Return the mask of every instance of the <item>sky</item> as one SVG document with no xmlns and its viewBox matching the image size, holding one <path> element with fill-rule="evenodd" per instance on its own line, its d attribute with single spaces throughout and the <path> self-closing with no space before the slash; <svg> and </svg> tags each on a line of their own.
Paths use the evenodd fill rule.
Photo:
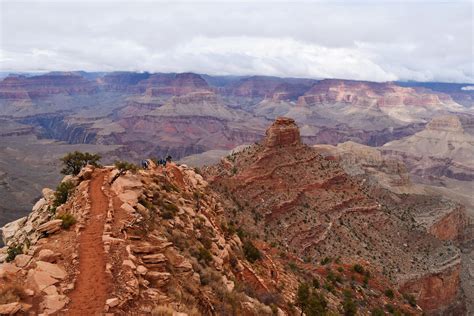
<svg viewBox="0 0 474 316">
<path fill-rule="evenodd" d="M 285 77 L 334 78 L 376 81 L 408 80 L 474 83 L 474 41 L 473 0 L 426 0 L 276 1 L 264 0 L 242 1 L 223 0 L 199 1 L 143 1 L 82 0 L 42 1 L 0 0 L 0 71 L 68 71 L 72 70 L 103 71 L 194 72 L 216 75 L 268 75 Z"/>
</svg>

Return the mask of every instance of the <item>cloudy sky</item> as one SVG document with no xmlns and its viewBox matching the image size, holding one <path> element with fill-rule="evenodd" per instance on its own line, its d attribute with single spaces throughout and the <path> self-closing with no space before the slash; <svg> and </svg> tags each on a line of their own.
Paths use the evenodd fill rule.
<svg viewBox="0 0 474 316">
<path fill-rule="evenodd" d="M 180 72 L 189 71 L 212 74 L 226 74 L 243 75 L 256 74 L 299 77 L 359 79 L 377 81 L 403 80 L 459 82 L 474 83 L 473 30 L 473 0 L 420 0 L 274 1 L 264 0 L 242 1 L 114 1 L 110 0 L 92 1 L 44 1 L 0 0 L 0 71 L 84 70 L 89 71 L 104 71 L 123 70 L 161 72 Z"/>
</svg>

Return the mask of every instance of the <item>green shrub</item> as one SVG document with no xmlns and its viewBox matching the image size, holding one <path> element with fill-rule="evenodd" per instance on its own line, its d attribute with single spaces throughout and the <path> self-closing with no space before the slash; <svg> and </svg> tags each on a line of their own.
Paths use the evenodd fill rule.
<svg viewBox="0 0 474 316">
<path fill-rule="evenodd" d="M 174 217 L 174 213 L 170 211 L 166 210 L 164 210 L 161 214 L 163 219 L 167 220 L 175 218 Z"/>
<path fill-rule="evenodd" d="M 344 299 L 342 304 L 343 306 L 344 315 L 347 316 L 355 316 L 357 313 L 357 304 L 353 301 L 352 294 L 350 291 L 346 290 L 345 292 L 344 290 Z"/>
<path fill-rule="evenodd" d="M 197 257 L 198 261 L 205 262 L 203 263 L 207 264 L 213 260 L 212 254 L 209 251 L 209 250 L 202 247 L 201 246 L 198 250 Z"/>
<path fill-rule="evenodd" d="M 403 295 L 404 299 L 408 301 L 407 302 L 413 307 L 416 307 L 417 305 L 415 296 L 411 294 L 406 293 L 404 294 Z"/>
<path fill-rule="evenodd" d="M 383 310 L 379 308 L 375 308 L 371 311 L 371 315 L 374 316 L 384 316 L 385 314 Z"/>
<path fill-rule="evenodd" d="M 326 257 L 320 261 L 321 265 L 325 265 L 331 262 L 332 260 L 332 258 L 328 257 Z"/>
<path fill-rule="evenodd" d="M 384 293 L 385 295 L 385 296 L 391 299 L 395 298 L 394 297 L 394 293 L 392 289 L 387 289 L 387 291 L 386 289 Z"/>
<path fill-rule="evenodd" d="M 297 291 L 295 303 L 296 306 L 300 307 L 301 311 L 305 313 L 307 316 L 311 316 L 324 315 L 326 311 L 327 306 L 327 302 L 323 295 L 315 291 L 310 289 L 309 285 L 306 283 L 301 283 L 298 288 Z"/>
<path fill-rule="evenodd" d="M 22 249 L 23 248 L 19 245 L 15 246 L 10 246 L 7 250 L 7 255 L 6 262 L 10 262 L 14 260 L 16 256 L 23 253 Z"/>
<path fill-rule="evenodd" d="M 88 164 L 95 166 L 99 166 L 99 161 L 101 158 L 101 156 L 97 154 L 92 154 L 87 152 L 83 153 L 78 151 L 76 151 L 67 154 L 59 160 L 63 161 L 64 167 L 61 171 L 61 173 L 69 175 L 78 175 L 82 168 Z"/>
<path fill-rule="evenodd" d="M 55 199 L 54 200 L 53 205 L 54 209 L 59 206 L 65 203 L 67 200 L 71 192 L 75 187 L 74 183 L 71 181 L 64 181 L 66 182 L 62 182 L 58 185 L 54 194 Z"/>
<path fill-rule="evenodd" d="M 353 267 L 353 271 L 359 273 L 359 274 L 363 274 L 364 272 L 364 268 L 359 264 L 355 264 Z"/>
<path fill-rule="evenodd" d="M 246 240 L 243 244 L 243 248 L 244 254 L 246 258 L 249 262 L 253 263 L 261 258 L 261 254 L 260 252 L 253 244 L 250 240 Z"/>
<path fill-rule="evenodd" d="M 71 214 L 70 213 L 66 213 L 59 216 L 57 216 L 57 218 L 62 220 L 62 221 L 61 227 L 64 229 L 70 229 L 68 228 L 76 223 L 76 221 L 75 217 Z"/>
<path fill-rule="evenodd" d="M 126 161 L 115 161 L 114 166 L 118 169 L 118 173 L 114 176 L 110 182 L 110 184 L 114 183 L 119 177 L 123 175 L 128 171 L 135 172 L 139 169 L 138 166 L 132 163 L 130 163 Z"/>
</svg>

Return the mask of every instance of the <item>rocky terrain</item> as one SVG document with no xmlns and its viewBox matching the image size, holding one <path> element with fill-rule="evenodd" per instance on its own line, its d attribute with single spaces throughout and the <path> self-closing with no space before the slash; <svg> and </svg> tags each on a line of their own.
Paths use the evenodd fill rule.
<svg viewBox="0 0 474 316">
<path fill-rule="evenodd" d="M 341 313 L 351 301 L 364 315 L 375 309 L 382 310 L 386 308 L 415 315 L 422 313 L 412 300 L 410 305 L 407 300 L 377 269 L 361 259 L 343 260 L 316 265 L 304 262 L 292 253 L 279 251 L 264 241 L 245 232 L 243 227 L 236 228 L 226 218 L 229 211 L 205 180 L 192 169 L 171 163 L 164 167 L 157 167 L 123 175 L 110 184 L 118 171 L 111 167 L 96 169 L 87 166 L 77 177 L 66 177 L 63 181 L 71 181 L 76 185 L 65 203 L 52 211 L 55 195 L 52 190 L 43 189 L 43 198 L 38 201 L 29 216 L 3 227 L 3 238 L 8 246 L 2 249 L 0 272 L 0 313 L 13 314 L 59 313 L 63 314 L 134 313 L 160 315 L 171 315 L 178 312 L 184 315 L 222 315 L 226 314 L 253 315 L 295 315 L 300 313 L 294 298 L 300 283 L 309 282 L 322 298 L 320 305 L 330 313 Z"/>
<path fill-rule="evenodd" d="M 228 156 L 218 165 L 206 169 L 211 185 L 227 198 L 228 203 L 235 203 L 239 207 L 228 217 L 240 225 L 253 228 L 252 233 L 273 244 L 279 249 L 293 253 L 309 263 L 315 264 L 324 258 L 362 258 L 369 260 L 397 285 L 417 293 L 418 299 L 425 302 L 425 311 L 432 313 L 462 312 L 463 308 L 460 303 L 460 250 L 451 243 L 444 243 L 440 240 L 458 240 L 467 225 L 467 220 L 462 206 L 452 202 L 431 196 L 388 194 L 375 181 L 370 186 L 361 178 L 350 176 L 332 157 L 324 158 L 318 151 L 301 144 L 298 128 L 292 119 L 278 119 L 267 132 L 266 140 L 261 144 L 249 147 L 238 154 Z M 433 279 L 441 280 L 440 289 L 435 292 L 431 290 Z M 441 302 L 435 308 L 432 302 Z"/>
<path fill-rule="evenodd" d="M 64 313 L 68 314 L 121 313 L 211 315 L 237 314 L 254 315 L 295 315 L 301 313 L 297 297 L 302 284 L 309 283 L 318 300 L 313 305 L 331 314 L 342 314 L 355 307 L 361 316 L 375 313 L 442 314 L 464 314 L 463 293 L 460 288 L 460 252 L 457 246 L 463 226 L 463 208 L 458 204 L 428 196 L 394 193 L 376 182 L 364 183 L 360 177 L 346 172 L 341 159 L 327 155 L 302 143 L 298 127 L 291 118 L 279 118 L 272 125 L 261 142 L 230 154 L 217 165 L 202 169 L 204 177 L 191 168 L 173 163 L 157 167 L 151 160 L 149 169 L 121 173 L 114 167 L 95 168 L 87 165 L 77 176 L 66 176 L 61 182 L 73 184 L 64 204 L 57 204 L 58 194 L 49 189 L 42 189 L 42 197 L 27 216 L 3 227 L 2 234 L 6 246 L 0 252 L 0 313 Z M 429 221 L 422 219 L 427 213 L 420 210 L 434 212 Z"/>
</svg>

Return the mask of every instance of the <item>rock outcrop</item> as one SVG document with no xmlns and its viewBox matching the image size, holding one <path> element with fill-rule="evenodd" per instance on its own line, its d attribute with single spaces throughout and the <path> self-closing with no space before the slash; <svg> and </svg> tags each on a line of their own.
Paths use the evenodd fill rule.
<svg viewBox="0 0 474 316">
<path fill-rule="evenodd" d="M 278 117 L 272 125 L 266 132 L 265 144 L 268 148 L 301 145 L 301 141 L 300 136 L 299 129 L 294 120 L 290 118 Z"/>
</svg>

